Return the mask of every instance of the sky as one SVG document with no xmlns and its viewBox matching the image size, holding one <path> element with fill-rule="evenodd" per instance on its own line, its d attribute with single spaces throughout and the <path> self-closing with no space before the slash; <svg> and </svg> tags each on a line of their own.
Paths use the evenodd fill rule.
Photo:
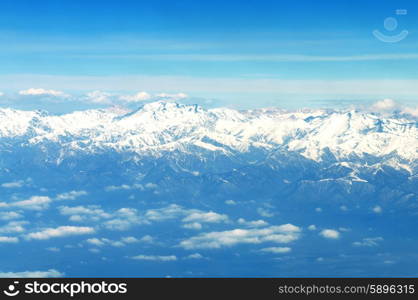
<svg viewBox="0 0 418 300">
<path fill-rule="evenodd" d="M 145 101 L 158 99 L 160 95 L 187 95 L 188 102 L 197 102 L 214 106 L 221 105 L 245 108 L 268 106 L 294 107 L 334 105 L 355 101 L 365 102 L 391 98 L 397 101 L 415 104 L 418 98 L 418 41 L 417 28 L 418 5 L 412 1 L 265 1 L 216 1 L 78 1 L 46 1 L 2 0 L 0 5 L 0 88 L 2 105 L 24 108 L 43 108 L 62 111 L 91 106 L 114 104 L 142 92 L 150 95 Z M 26 92 L 35 89 L 36 93 Z"/>
</svg>

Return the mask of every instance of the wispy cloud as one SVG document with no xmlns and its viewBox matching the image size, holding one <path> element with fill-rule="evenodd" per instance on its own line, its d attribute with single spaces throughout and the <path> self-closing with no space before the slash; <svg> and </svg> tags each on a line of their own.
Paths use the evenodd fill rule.
<svg viewBox="0 0 418 300">
<path fill-rule="evenodd" d="M 7 221 L 15 219 L 18 219 L 23 217 L 20 213 L 12 211 L 8 211 L 10 212 L 0 212 L 0 220 Z"/>
<path fill-rule="evenodd" d="M 51 89 L 35 88 L 30 88 L 28 89 L 19 91 L 19 94 L 25 96 L 44 96 L 63 97 L 68 97 L 68 95 L 61 91 Z"/>
<path fill-rule="evenodd" d="M 130 258 L 135 260 L 152 261 L 156 261 L 163 262 L 176 261 L 177 259 L 178 258 L 174 255 L 163 256 L 157 255 L 137 255 Z"/>
<path fill-rule="evenodd" d="M 91 227 L 87 227 L 67 226 L 59 226 L 61 227 L 53 228 L 47 228 L 41 231 L 37 232 L 30 233 L 26 235 L 26 238 L 30 240 L 34 239 L 35 240 L 46 240 L 52 238 L 62 237 L 76 235 L 80 235 L 91 234 L 95 232 L 95 229 Z"/>
<path fill-rule="evenodd" d="M 126 244 L 121 241 L 118 241 L 112 240 L 105 238 L 89 238 L 91 239 L 87 239 L 86 242 L 92 245 L 100 247 L 102 246 L 109 245 L 115 247 L 124 247 L 125 245 Z"/>
<path fill-rule="evenodd" d="M 6 203 L 4 202 L 0 202 L 0 208 L 3 207 L 16 207 L 24 209 L 35 210 L 43 210 L 48 208 L 50 203 L 52 202 L 52 199 L 47 196 L 33 196 L 26 200 L 24 200 Z"/>
<path fill-rule="evenodd" d="M 0 233 L 21 233 L 25 231 L 24 225 L 28 224 L 28 222 L 26 221 L 11 221 L 5 225 L 0 227 Z"/>
<path fill-rule="evenodd" d="M 323 229 L 319 234 L 323 237 L 329 239 L 339 239 L 340 235 L 340 232 L 336 230 L 332 229 Z"/>
<path fill-rule="evenodd" d="M 242 218 L 239 218 L 238 220 L 238 224 L 243 225 L 250 227 L 261 227 L 269 225 L 267 224 L 269 223 L 263 220 L 248 221 Z"/>
<path fill-rule="evenodd" d="M 107 245 L 109 245 L 115 247 L 124 247 L 128 244 L 141 243 L 151 243 L 155 240 L 150 236 L 148 235 L 146 236 L 145 236 L 140 239 L 131 236 L 125 237 L 123 237 L 119 240 L 113 240 L 106 238 L 91 238 L 86 240 L 87 243 L 95 246 L 100 247 Z"/>
<path fill-rule="evenodd" d="M 0 236 L 0 237 L 0 243 L 16 243 L 20 240 L 16 237 L 2 236 Z"/>
<path fill-rule="evenodd" d="M 338 56 L 305 55 L 289 54 L 239 54 L 195 54 L 191 53 L 189 54 L 117 54 L 110 54 L 106 55 L 96 54 L 88 55 L 86 56 L 91 58 L 112 59 L 150 60 L 165 61 L 194 61 L 217 62 L 228 62 L 251 61 L 280 62 L 341 62 L 364 61 L 400 60 L 418 60 L 418 54 L 414 53 L 404 53 L 394 54 L 390 53 L 386 54 L 368 54 L 360 55 Z"/>
<path fill-rule="evenodd" d="M 189 214 L 189 215 L 182 219 L 183 222 L 198 222 L 202 223 L 205 222 L 210 223 L 214 223 L 227 222 L 229 219 L 227 215 L 221 214 L 216 213 L 212 211 L 208 211 L 210 212 L 193 212 Z"/>
<path fill-rule="evenodd" d="M 286 225 L 272 226 L 262 229 L 236 229 L 227 231 L 203 233 L 180 242 L 179 246 L 185 249 L 213 249 L 233 246 L 239 244 L 258 244 L 267 242 L 280 243 L 288 243 L 297 240 L 299 237 L 301 229 L 298 227 L 291 224 L 284 224 Z"/>
<path fill-rule="evenodd" d="M 127 230 L 135 225 L 144 224 L 149 224 L 148 220 L 139 215 L 137 210 L 133 208 L 121 208 L 114 213 L 111 220 L 105 222 L 104 225 L 107 229 L 111 230 L 115 230 L 122 231 Z"/>
<path fill-rule="evenodd" d="M 6 188 L 19 188 L 21 187 L 26 183 L 22 180 L 17 180 L 19 181 L 8 182 L 1 184 L 1 187 Z"/>
<path fill-rule="evenodd" d="M 396 112 L 415 117 L 418 117 L 418 106 L 409 106 L 399 103 L 392 99 L 387 98 L 373 103 L 372 105 L 368 106 L 361 107 L 367 111 L 378 113 L 385 115 L 390 115 Z"/>
<path fill-rule="evenodd" d="M 288 253 L 291 252 L 292 249 L 289 247 L 268 247 L 260 250 L 261 252 L 265 252 L 269 253 L 278 254 Z"/>
<path fill-rule="evenodd" d="M 151 98 L 151 96 L 149 93 L 145 92 L 142 91 L 132 95 L 123 95 L 119 97 L 120 100 L 128 102 L 141 102 L 152 99 Z"/>
<path fill-rule="evenodd" d="M 50 270 L 42 271 L 32 271 L 12 272 L 0 272 L 0 278 L 48 278 L 63 277 L 65 274 L 54 269 L 48 269 Z"/>
<path fill-rule="evenodd" d="M 74 200 L 79 197 L 82 196 L 89 194 L 87 192 L 83 190 L 79 190 L 79 191 L 74 190 L 69 192 L 59 194 L 56 196 L 56 200 Z"/>
<path fill-rule="evenodd" d="M 209 92 L 213 94 L 220 93 L 277 93 L 278 96 L 303 95 L 325 99 L 360 96 L 387 97 L 418 96 L 418 80 L 414 79 L 348 79 L 344 80 L 326 79 L 305 79 L 301 80 L 269 78 L 208 77 L 166 76 L 143 76 L 139 75 L 125 76 L 58 76 L 21 74 L 23 75 L 0 75 L 0 88 L 13 89 L 35 81 L 46 86 L 57 88 L 82 91 L 95 89 L 102 90 L 146 90 L 151 91 L 172 90 L 176 91 L 181 90 L 191 93 Z"/>
<path fill-rule="evenodd" d="M 353 243 L 353 246 L 364 247 L 373 247 L 378 246 L 379 243 L 384 240 L 382 237 L 375 237 L 371 238 L 364 238 L 360 241 L 358 241 Z"/>
</svg>

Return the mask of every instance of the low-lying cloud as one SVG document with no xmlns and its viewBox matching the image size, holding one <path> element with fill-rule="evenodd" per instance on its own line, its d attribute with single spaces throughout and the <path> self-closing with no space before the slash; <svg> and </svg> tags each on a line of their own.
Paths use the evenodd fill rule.
<svg viewBox="0 0 418 300">
<path fill-rule="evenodd" d="M 261 229 L 236 229 L 227 231 L 203 233 L 180 242 L 179 246 L 185 249 L 214 249 L 234 246 L 240 244 L 257 244 L 269 242 L 274 243 L 289 243 L 299 239 L 301 229 L 293 224 L 288 224 L 277 226 L 272 226 Z"/>
<path fill-rule="evenodd" d="M 30 233 L 26 235 L 26 238 L 30 240 L 47 240 L 53 238 L 70 236 L 77 235 L 82 235 L 91 234 L 95 232 L 95 229 L 91 227 L 66 226 L 59 226 L 61 227 L 53 228 L 47 228 L 41 231 L 35 232 Z"/>
</svg>

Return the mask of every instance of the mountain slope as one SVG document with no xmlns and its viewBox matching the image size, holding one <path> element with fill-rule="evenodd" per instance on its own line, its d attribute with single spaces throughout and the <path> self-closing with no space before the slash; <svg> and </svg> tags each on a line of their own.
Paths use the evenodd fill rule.
<svg viewBox="0 0 418 300">
<path fill-rule="evenodd" d="M 240 111 L 224 108 L 205 110 L 198 106 L 190 106 L 173 103 L 156 102 L 145 105 L 136 111 L 121 115 L 111 111 L 101 110 L 82 111 L 60 116 L 51 116 L 41 111 L 30 112 L 7 109 L 0 110 L 0 134 L 1 140 L 17 139 L 25 145 L 40 146 L 53 143 L 64 153 L 75 151 L 94 153 L 112 150 L 119 152 L 134 152 L 141 155 L 161 156 L 162 152 L 178 151 L 189 154 L 208 153 L 231 156 L 253 152 L 272 153 L 278 149 L 290 152 L 296 152 L 309 159 L 316 161 L 322 161 L 332 156 L 339 161 L 348 159 L 373 157 L 384 158 L 387 163 L 399 168 L 415 168 L 415 162 L 418 157 L 418 122 L 403 116 L 383 118 L 373 114 L 354 111 L 305 110 L 292 112 L 273 109 L 267 109 Z"/>
</svg>

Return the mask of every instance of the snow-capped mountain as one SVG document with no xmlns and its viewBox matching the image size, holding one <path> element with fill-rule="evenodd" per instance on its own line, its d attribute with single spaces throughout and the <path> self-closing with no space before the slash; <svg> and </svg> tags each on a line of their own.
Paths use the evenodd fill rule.
<svg viewBox="0 0 418 300">
<path fill-rule="evenodd" d="M 196 105 L 192 106 L 163 102 L 156 102 L 147 104 L 135 111 L 124 114 L 117 111 L 107 110 L 93 110 L 81 111 L 59 116 L 52 116 L 43 111 L 20 111 L 8 109 L 0 109 L 0 136 L 2 140 L 19 140 L 23 146 L 40 146 L 55 143 L 63 154 L 73 151 L 82 151 L 86 153 L 94 153 L 112 150 L 159 157 L 166 152 L 179 151 L 193 155 L 202 152 L 230 156 L 253 151 L 261 151 L 265 153 L 273 153 L 278 150 L 299 153 L 306 158 L 316 161 L 321 161 L 331 154 L 340 162 L 354 157 L 363 158 L 369 156 L 384 158 L 387 163 L 408 169 L 415 166 L 415 162 L 418 158 L 418 123 L 413 119 L 402 116 L 398 116 L 382 118 L 375 114 L 353 111 L 316 110 L 284 111 L 277 109 L 265 109 L 240 111 L 224 108 L 206 110 Z"/>
</svg>

